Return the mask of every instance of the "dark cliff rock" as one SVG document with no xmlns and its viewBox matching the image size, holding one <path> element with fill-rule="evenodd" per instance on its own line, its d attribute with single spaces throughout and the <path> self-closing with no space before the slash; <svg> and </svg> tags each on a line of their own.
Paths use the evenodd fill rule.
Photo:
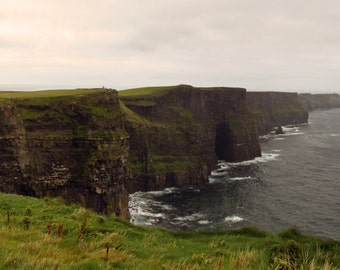
<svg viewBox="0 0 340 270">
<path fill-rule="evenodd" d="M 310 111 L 316 109 L 325 109 L 336 108 L 340 108 L 340 98 L 339 94 L 334 93 L 332 94 L 312 94 L 306 93 L 308 94 L 299 94 L 298 97 L 301 103 L 304 108 Z"/>
<path fill-rule="evenodd" d="M 128 193 L 125 187 L 125 180 L 127 176 L 126 165 L 128 154 L 128 135 L 123 129 L 122 119 L 120 112 L 117 91 L 98 91 L 98 93 L 58 98 L 36 98 L 8 100 L 6 105 L 0 106 L 0 191 L 40 197 L 47 196 L 60 196 L 67 202 L 76 202 L 103 213 L 114 213 L 124 216 L 128 216 L 127 204 L 128 200 Z"/>
<path fill-rule="evenodd" d="M 123 102 L 118 99 L 118 91 L 99 89 L 88 91 L 69 91 L 64 95 L 50 96 L 39 93 L 23 94 L 27 97 L 0 99 L 0 191 L 40 197 L 49 196 L 59 196 L 67 202 L 76 202 L 102 213 L 113 213 L 128 218 L 128 194 L 138 190 L 156 190 L 171 186 L 195 186 L 207 183 L 210 171 L 216 166 L 217 160 L 239 161 L 253 158 L 261 154 L 255 125 L 247 109 L 245 89 L 211 88 L 194 88 L 190 86 L 175 86 L 138 98 L 131 96 L 127 98 L 122 97 Z"/>
<path fill-rule="evenodd" d="M 195 88 L 184 84 L 173 88 L 159 89 L 156 95 L 130 95 L 128 91 L 120 91 L 120 98 L 128 108 L 136 114 L 143 117 L 149 124 L 149 126 L 130 129 L 130 156 L 135 160 L 142 161 L 134 171 L 135 181 L 139 182 L 131 187 L 131 191 L 163 188 L 167 186 L 183 186 L 207 183 L 209 173 L 216 166 L 218 158 L 232 162 L 252 159 L 261 155 L 255 124 L 247 109 L 246 94 L 246 89 L 220 88 Z"/>
<path fill-rule="evenodd" d="M 308 119 L 308 111 L 302 107 L 301 102 L 299 101 L 297 93 L 271 92 L 247 92 L 247 98 L 249 109 L 255 117 L 258 129 L 259 135 L 264 135 L 270 132 L 276 127 L 287 125 L 300 124 L 307 123 Z"/>
<path fill-rule="evenodd" d="M 137 89 L 118 92 L 114 90 L 100 89 L 67 91 L 63 94 L 35 93 L 9 98 L 0 97 L 0 191 L 40 197 L 49 196 L 59 196 L 69 203 L 76 202 L 102 213 L 108 214 L 112 213 L 128 218 L 128 196 L 130 192 L 162 189 L 171 186 L 195 186 L 207 183 L 209 173 L 216 165 L 218 159 L 234 162 L 252 159 L 261 155 L 258 139 L 257 122 L 261 133 L 275 126 L 306 122 L 306 113 L 297 102 L 296 95 L 280 93 L 247 93 L 243 88 L 197 88 L 185 85 L 180 86 Z"/>
</svg>

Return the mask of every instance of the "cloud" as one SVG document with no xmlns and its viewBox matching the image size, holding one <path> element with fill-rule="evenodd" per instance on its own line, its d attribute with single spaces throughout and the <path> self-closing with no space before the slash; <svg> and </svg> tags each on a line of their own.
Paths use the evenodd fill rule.
<svg viewBox="0 0 340 270">
<path fill-rule="evenodd" d="M 197 85 L 209 85 L 240 86 L 256 90 L 285 90 L 306 89 L 319 90 L 326 86 L 333 89 L 339 88 L 338 71 L 340 67 L 339 54 L 340 34 L 337 30 L 340 25 L 340 19 L 338 12 L 340 4 L 334 0 L 323 2 L 318 0 L 304 1 L 261 0 L 257 1 L 247 0 L 188 0 L 184 1 L 146 0 L 142 1 L 132 0 L 118 1 L 68 0 L 49 1 L 43 0 L 4 0 L 0 12 L 0 53 L 2 57 L 0 64 L 0 83 L 45 83 L 56 84 L 61 81 L 65 84 L 109 85 L 114 88 L 119 88 L 149 85 L 185 83 Z"/>
</svg>

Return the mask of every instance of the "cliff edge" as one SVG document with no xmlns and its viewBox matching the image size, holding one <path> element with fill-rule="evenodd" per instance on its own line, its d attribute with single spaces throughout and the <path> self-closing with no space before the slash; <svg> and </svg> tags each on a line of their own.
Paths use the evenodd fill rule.
<svg viewBox="0 0 340 270">
<path fill-rule="evenodd" d="M 258 129 L 259 134 L 262 135 L 268 134 L 271 131 L 276 127 L 287 125 L 293 125 L 307 123 L 308 121 L 308 111 L 302 106 L 297 93 L 275 92 L 247 92 L 247 98 L 249 109 L 255 118 Z"/>
<path fill-rule="evenodd" d="M 102 213 L 114 213 L 128 217 L 128 193 L 124 186 L 128 173 L 126 166 L 128 155 L 128 133 L 124 130 L 123 119 L 120 109 L 117 91 L 100 89 L 85 90 L 26 92 L 9 92 L 1 93 L 0 106 L 0 191 L 39 197 L 52 196 L 58 196 L 68 203 L 76 202 Z"/>
<path fill-rule="evenodd" d="M 311 111 L 315 109 L 325 109 L 336 108 L 340 108 L 340 98 L 339 94 L 334 93 L 332 94 L 314 94 L 306 93 L 304 94 L 299 94 L 298 97 L 303 107 L 308 110 Z"/>
<path fill-rule="evenodd" d="M 208 183 L 208 176 L 219 160 L 234 162 L 252 159 L 261 155 L 258 139 L 258 135 L 277 125 L 301 123 L 306 120 L 306 111 L 302 109 L 297 100 L 297 96 L 283 93 L 247 93 L 245 89 L 220 87 L 208 88 L 198 88 L 187 85 L 142 88 L 118 91 L 111 89 L 86 89 L 30 92 L 0 92 L 0 191 L 39 197 L 58 196 L 68 203 L 75 202 L 104 214 L 115 214 L 128 219 L 128 196 L 131 192 L 163 189 L 172 186 L 198 186 Z"/>
<path fill-rule="evenodd" d="M 131 191 L 140 190 L 158 189 L 170 186 L 184 186 L 202 184 L 206 183 L 211 170 L 216 167 L 217 159 L 233 162 L 252 159 L 261 155 L 255 123 L 252 118 L 247 108 L 246 89 L 226 88 L 196 88 L 185 84 L 173 87 L 159 87 L 127 90 L 119 92 L 119 97 L 129 110 L 146 120 L 149 124 L 145 126 L 132 125 L 129 130 L 130 138 L 130 158 L 137 161 L 132 165 L 138 167 L 134 170 L 135 182 Z"/>
</svg>

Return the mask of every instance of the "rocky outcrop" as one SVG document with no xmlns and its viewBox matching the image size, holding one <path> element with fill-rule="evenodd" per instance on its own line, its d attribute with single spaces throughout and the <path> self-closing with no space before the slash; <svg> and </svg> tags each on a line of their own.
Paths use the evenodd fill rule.
<svg viewBox="0 0 340 270">
<path fill-rule="evenodd" d="M 340 108 L 340 98 L 339 94 L 334 93 L 332 94 L 310 94 L 306 93 L 308 94 L 299 94 L 298 97 L 301 103 L 304 108 L 310 111 L 316 109 L 325 109 L 336 108 Z"/>
<path fill-rule="evenodd" d="M 287 125 L 291 125 L 298 124 L 307 123 L 308 119 L 308 111 L 301 106 L 301 102 L 299 101 L 297 93 L 271 92 L 247 92 L 247 99 L 250 112 L 251 111 L 255 118 L 258 129 L 259 135 L 264 135 L 270 132 L 276 127 Z"/>
</svg>

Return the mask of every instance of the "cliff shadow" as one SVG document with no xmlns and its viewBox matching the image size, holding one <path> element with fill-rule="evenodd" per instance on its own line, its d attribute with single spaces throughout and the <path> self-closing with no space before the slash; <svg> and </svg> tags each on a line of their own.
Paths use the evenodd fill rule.
<svg viewBox="0 0 340 270">
<path fill-rule="evenodd" d="M 228 124 L 224 123 L 223 123 L 216 125 L 215 134 L 215 153 L 218 160 L 225 160 L 227 161 L 231 159 L 232 155 L 232 143 L 233 143 L 231 130 Z"/>
</svg>

